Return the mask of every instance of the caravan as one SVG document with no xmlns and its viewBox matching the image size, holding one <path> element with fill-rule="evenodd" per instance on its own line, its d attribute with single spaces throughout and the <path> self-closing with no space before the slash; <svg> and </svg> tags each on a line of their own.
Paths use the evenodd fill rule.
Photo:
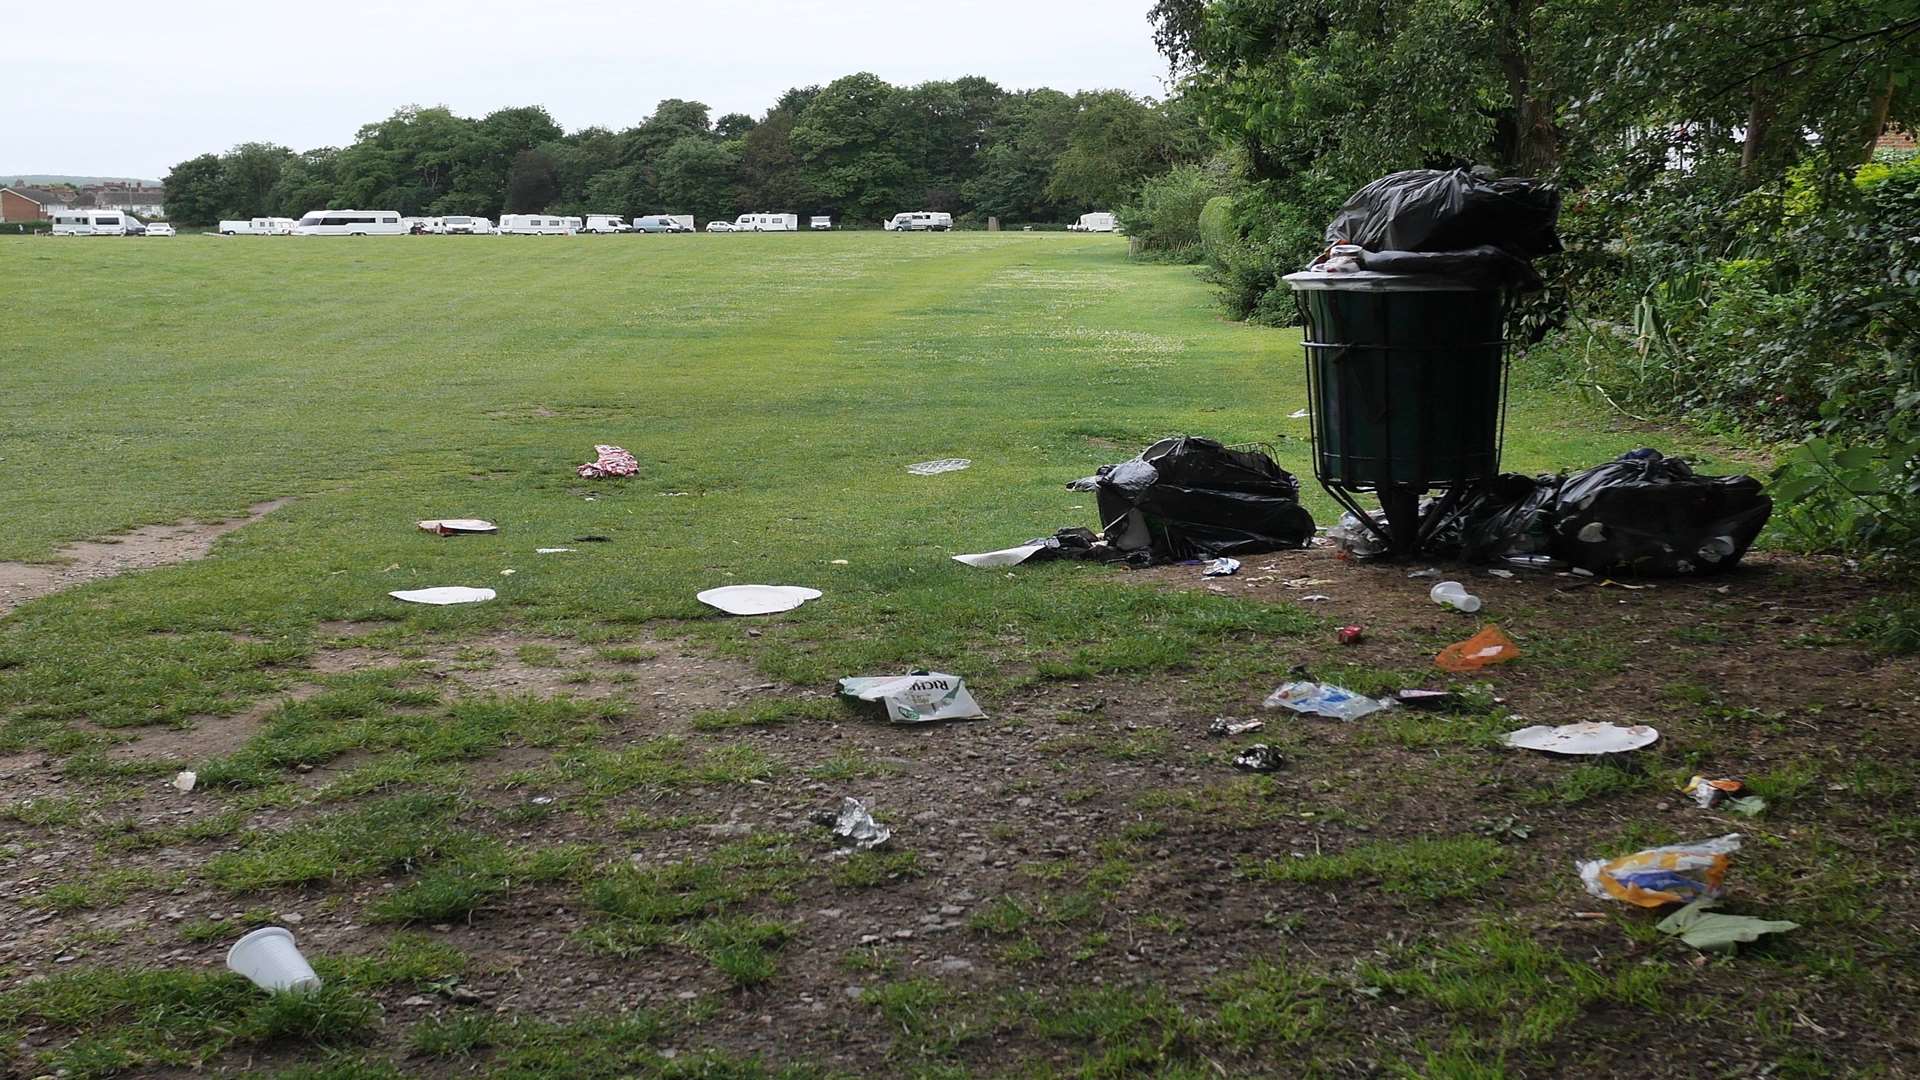
<svg viewBox="0 0 1920 1080">
<path fill-rule="evenodd" d="M 292 231 L 295 236 L 335 236 L 402 235 L 405 231 L 397 211 L 370 211 L 350 209 L 312 211 L 305 215 L 294 226 Z"/>
<path fill-rule="evenodd" d="M 949 212 L 900 212 L 884 223 L 883 228 L 888 231 L 949 231 L 952 227 L 952 219 Z"/>
<path fill-rule="evenodd" d="M 295 229 L 296 223 L 293 219 L 281 217 L 256 217 L 251 219 L 231 220 L 220 220 L 217 230 L 221 235 L 292 235 Z"/>
<path fill-rule="evenodd" d="M 96 211 L 83 209 L 58 212 L 52 217 L 52 235 L 103 235 L 120 236 L 128 234 L 128 217 L 119 211 Z"/>
<path fill-rule="evenodd" d="M 572 232 L 563 218 L 549 215 L 531 214 L 503 214 L 496 231 L 500 235 L 566 235 Z"/>
<path fill-rule="evenodd" d="M 1118 231 L 1115 215 L 1109 212 L 1095 212 L 1082 215 L 1076 223 L 1068 226 L 1068 231 L 1112 233 Z"/>
<path fill-rule="evenodd" d="M 741 232 L 790 231 L 799 231 L 799 220 L 797 214 L 787 213 L 741 214 L 733 224 L 732 231 Z"/>
</svg>

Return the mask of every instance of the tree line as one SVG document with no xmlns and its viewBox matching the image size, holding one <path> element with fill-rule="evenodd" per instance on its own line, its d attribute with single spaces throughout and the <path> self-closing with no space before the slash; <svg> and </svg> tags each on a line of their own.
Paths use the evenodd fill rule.
<svg viewBox="0 0 1920 1080">
<path fill-rule="evenodd" d="M 1063 222 L 1090 210 L 1109 209 L 1131 197 L 1143 180 L 1208 152 L 1198 113 L 1179 96 L 1162 102 L 1121 91 L 1008 90 L 975 76 L 902 87 L 862 72 L 826 84 L 788 90 L 759 118 L 735 112 L 712 118 L 707 104 L 678 98 L 661 101 L 646 120 L 620 131 L 591 127 L 568 133 L 540 106 L 505 108 L 478 118 L 459 117 L 444 107 L 408 107 L 360 129 L 352 145 L 301 151 L 254 141 L 180 162 L 165 177 L 168 213 L 175 222 L 201 226 L 225 218 L 301 215 L 316 208 L 386 208 L 410 215 L 525 213 L 686 213 L 704 221 L 756 210 L 827 215 L 848 223 L 874 223 L 902 210 L 946 210 L 959 221 Z"/>
</svg>

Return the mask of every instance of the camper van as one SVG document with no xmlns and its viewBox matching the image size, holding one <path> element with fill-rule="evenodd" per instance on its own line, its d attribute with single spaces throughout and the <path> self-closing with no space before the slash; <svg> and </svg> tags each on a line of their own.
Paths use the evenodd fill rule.
<svg viewBox="0 0 1920 1080">
<path fill-rule="evenodd" d="M 330 209 L 309 212 L 293 226 L 293 234 L 297 236 L 337 236 L 402 235 L 406 231 L 398 212 L 389 210 Z"/>
<path fill-rule="evenodd" d="M 1109 212 L 1094 212 L 1082 215 L 1075 224 L 1068 226 L 1069 231 L 1110 233 L 1118 231 L 1115 215 Z"/>
<path fill-rule="evenodd" d="M 449 215 L 444 218 L 444 231 L 451 235 L 461 234 L 482 235 L 492 231 L 491 221 L 483 217 L 460 215 Z"/>
<path fill-rule="evenodd" d="M 952 218 L 948 212 L 900 212 L 883 223 L 883 228 L 889 231 L 949 231 L 952 227 Z"/>
<path fill-rule="evenodd" d="M 70 210 L 57 213 L 52 218 L 52 235 L 102 235 L 121 236 L 127 234 L 127 217 L 120 211 L 111 211 Z"/>
<path fill-rule="evenodd" d="M 512 235 L 566 235 L 572 232 L 564 218 L 548 215 L 516 214 L 502 215 L 496 231 L 501 234 Z"/>
<path fill-rule="evenodd" d="M 768 231 L 799 231 L 798 215 L 789 213 L 740 214 L 733 224 L 733 231 L 763 232 Z"/>
<path fill-rule="evenodd" d="M 218 232 L 223 235 L 291 235 L 294 231 L 296 223 L 293 219 L 281 217 L 256 217 L 256 218 L 237 220 L 223 220 L 218 223 Z"/>
<path fill-rule="evenodd" d="M 832 224 L 830 216 L 810 216 L 809 227 L 813 230 L 831 230 Z"/>
<path fill-rule="evenodd" d="M 590 233 L 603 234 L 623 233 L 633 230 L 621 217 L 614 215 L 605 215 L 591 214 L 586 216 L 583 231 Z"/>
</svg>

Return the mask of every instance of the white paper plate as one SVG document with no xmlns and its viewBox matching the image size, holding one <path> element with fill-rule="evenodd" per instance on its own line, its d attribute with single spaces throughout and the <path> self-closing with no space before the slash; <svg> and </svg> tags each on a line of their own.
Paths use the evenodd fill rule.
<svg viewBox="0 0 1920 1080">
<path fill-rule="evenodd" d="M 427 531 L 459 533 L 490 533 L 498 531 L 494 523 L 481 519 L 431 519 L 418 522 L 420 528 Z"/>
<path fill-rule="evenodd" d="M 1503 737 L 1505 745 L 1567 755 L 1590 755 L 1623 752 L 1647 746 L 1658 739 L 1658 731 L 1644 724 L 1625 727 L 1607 723 L 1590 722 L 1556 726 L 1537 725 L 1512 732 Z"/>
<path fill-rule="evenodd" d="M 493 589 L 454 586 L 411 590 L 391 591 L 389 595 L 402 601 L 433 605 L 447 605 L 479 602 L 494 599 L 497 594 Z"/>
<path fill-rule="evenodd" d="M 783 612 L 797 607 L 806 601 L 819 598 L 822 594 L 819 590 L 803 587 L 748 584 L 709 589 L 696 594 L 696 599 L 731 615 L 756 615 Z"/>
<path fill-rule="evenodd" d="M 1025 561 L 1046 545 L 1035 544 L 983 553 L 955 555 L 952 560 L 971 566 L 983 568 L 998 568 L 1016 565 Z"/>
<path fill-rule="evenodd" d="M 907 466 L 907 471 L 912 475 L 928 476 L 967 469 L 972 465 L 971 459 L 950 458 L 917 463 Z"/>
</svg>

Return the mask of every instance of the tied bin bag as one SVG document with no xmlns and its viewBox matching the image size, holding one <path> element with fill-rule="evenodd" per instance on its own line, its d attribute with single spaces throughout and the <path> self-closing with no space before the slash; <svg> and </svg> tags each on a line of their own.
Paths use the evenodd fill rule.
<svg viewBox="0 0 1920 1080">
<path fill-rule="evenodd" d="M 1131 461 L 1101 467 L 1096 474 L 1068 484 L 1070 490 L 1095 492 L 1106 540 L 1121 552 L 1147 550 L 1158 561 L 1261 553 L 1306 546 L 1316 530 L 1311 514 L 1298 502 L 1299 481 L 1264 453 L 1230 449 L 1208 438 L 1178 436 L 1155 443 Z"/>
<path fill-rule="evenodd" d="M 1655 450 L 1639 450 L 1569 477 L 1561 487 L 1554 504 L 1556 552 L 1576 566 L 1595 572 L 1617 571 L 1646 575 L 1712 574 L 1737 565 L 1769 519 L 1773 503 L 1758 480 L 1748 476 L 1700 476 L 1684 461 L 1664 457 Z"/>
</svg>

